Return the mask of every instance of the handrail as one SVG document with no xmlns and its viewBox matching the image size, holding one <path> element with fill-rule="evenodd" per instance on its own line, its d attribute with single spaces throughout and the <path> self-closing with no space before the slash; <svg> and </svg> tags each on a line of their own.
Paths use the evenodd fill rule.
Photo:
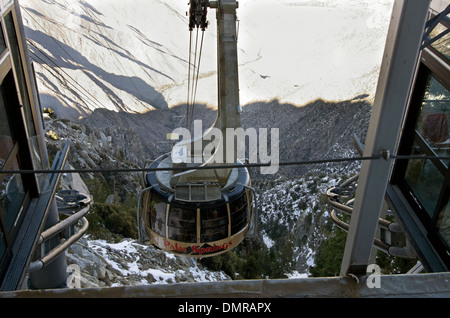
<svg viewBox="0 0 450 318">
<path fill-rule="evenodd" d="M 332 221 L 340 228 L 348 233 L 349 225 L 341 220 L 337 217 L 335 209 L 341 212 L 351 215 L 353 210 L 349 205 L 353 204 L 354 199 L 348 200 L 345 205 L 334 200 L 339 200 L 340 193 L 336 193 L 332 191 L 340 192 L 342 187 L 343 188 L 347 187 L 358 180 L 360 174 L 357 174 L 343 183 L 338 187 L 334 187 L 327 190 L 328 203 L 334 208 L 330 213 Z M 410 242 L 407 238 L 406 240 L 406 247 L 399 247 L 393 246 L 375 237 L 373 245 L 380 250 L 392 256 L 405 257 L 409 258 L 415 255 Z M 384 219 L 380 218 L 378 220 L 378 226 L 383 229 L 392 233 L 403 233 L 401 226 L 397 223 L 390 222 Z M 365 146 L 359 139 L 356 134 L 353 134 L 353 138 L 354 144 L 359 154 L 363 157 Z"/>
<path fill-rule="evenodd" d="M 349 215 L 351 215 L 354 209 L 347 205 L 334 201 L 329 197 L 328 199 L 328 203 L 336 209 Z M 380 227 L 391 231 L 398 232 L 397 228 L 397 224 L 386 220 L 379 217 L 378 224 Z M 355 200 L 351 200 L 352 202 Z M 328 190 L 327 193 L 328 195 Z"/>
<path fill-rule="evenodd" d="M 28 273 L 31 273 L 41 269 L 54 260 L 57 256 L 63 252 L 68 248 L 80 238 L 81 238 L 88 229 L 89 223 L 85 217 L 82 217 L 83 224 L 79 231 L 57 246 L 50 251 L 50 252 L 40 259 L 31 263 L 28 269 Z"/>
<path fill-rule="evenodd" d="M 83 222 L 81 228 L 75 233 L 69 236 L 58 245 L 52 249 L 38 260 L 31 262 L 28 268 L 28 274 L 41 269 L 56 258 L 60 254 L 66 250 L 71 245 L 75 242 L 87 231 L 89 223 L 84 216 L 89 212 L 89 205 L 88 205 L 61 221 L 60 221 L 42 232 L 37 240 L 36 244 L 41 245 L 56 235 L 72 226 L 81 220 Z M 52 165 L 52 170 L 57 170 L 62 168 L 66 163 L 70 146 L 69 141 L 66 141 L 63 152 L 58 152 Z M 51 196 L 56 201 L 56 186 L 59 182 L 62 173 L 56 173 L 49 178 L 50 184 L 53 184 Z M 62 213 L 60 209 L 58 213 Z"/>
<path fill-rule="evenodd" d="M 42 232 L 39 238 L 38 243 L 39 244 L 41 244 L 55 235 L 71 226 L 77 222 L 86 215 L 89 211 L 89 206 L 87 206 L 69 217 L 59 222 L 50 228 Z"/>
<path fill-rule="evenodd" d="M 348 200 L 345 204 L 338 202 L 340 195 L 345 192 L 345 188 L 358 179 L 358 175 L 357 175 L 342 183 L 339 187 L 333 187 L 327 190 L 326 194 L 328 198 L 328 202 L 333 208 L 330 214 L 331 220 L 341 229 L 347 232 L 349 231 L 350 225 L 341 220 L 337 215 L 336 211 L 342 212 L 351 216 L 353 211 L 352 205 L 355 199 Z M 399 247 L 393 246 L 377 238 L 374 238 L 373 246 L 390 255 L 404 257 L 411 257 L 413 254 L 409 245 L 407 240 L 407 247 Z M 391 222 L 381 218 L 378 218 L 378 225 L 380 228 L 393 233 L 402 233 L 401 227 L 397 223 Z M 341 187 L 343 188 L 341 194 Z"/>
<path fill-rule="evenodd" d="M 337 217 L 334 209 L 333 209 L 330 214 L 332 220 L 338 227 L 347 232 L 348 232 L 350 226 L 346 223 L 341 220 Z M 389 250 L 391 247 L 390 245 L 380 240 L 381 239 L 374 238 L 374 242 L 373 245 L 377 248 L 389 254 Z"/>
<path fill-rule="evenodd" d="M 256 197 L 256 193 L 255 189 L 249 186 L 243 185 L 244 188 L 249 189 L 252 193 L 252 204 L 253 206 L 250 220 L 249 235 L 254 236 L 256 235 L 258 226 L 257 221 L 258 223 L 258 205 Z"/>
</svg>

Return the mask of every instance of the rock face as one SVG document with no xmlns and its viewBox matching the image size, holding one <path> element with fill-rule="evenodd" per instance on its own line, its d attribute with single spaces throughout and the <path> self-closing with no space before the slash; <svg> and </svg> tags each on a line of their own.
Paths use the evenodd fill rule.
<svg viewBox="0 0 450 318">
<path fill-rule="evenodd" d="M 78 266 L 81 274 L 80 283 L 80 288 L 127 286 L 150 284 L 163 284 L 185 282 L 216 281 L 231 280 L 229 276 L 221 272 L 210 271 L 203 268 L 195 259 L 172 255 L 154 247 L 140 244 L 130 239 L 125 239 L 115 245 L 102 240 L 91 240 L 83 238 L 71 246 L 66 252 L 68 265 L 74 264 Z"/>
<path fill-rule="evenodd" d="M 118 126 L 117 127 L 91 128 L 85 124 L 70 122 L 72 121 L 51 118 L 46 116 L 44 120 L 48 152 L 51 160 L 56 152 L 62 150 L 66 141 L 69 140 L 70 144 L 70 151 L 68 159 L 68 163 L 75 169 L 103 169 L 134 168 L 140 168 L 144 166 L 146 162 L 156 158 L 159 153 L 155 147 L 148 143 L 143 142 L 134 130 Z M 131 174 L 125 174 L 123 173 L 114 175 L 114 181 L 117 185 L 117 195 L 121 198 L 125 198 L 127 194 L 137 194 L 141 186 L 141 174 L 137 173 Z M 107 172 L 95 173 L 88 172 L 81 174 L 81 179 L 102 179 L 112 182 L 112 174 Z M 67 174 L 63 176 L 63 182 L 66 178 L 66 184 L 73 184 L 76 180 L 80 181 L 76 175 Z M 85 192 L 85 189 L 77 189 L 81 192 Z M 95 200 L 99 198 L 92 198 Z"/>
</svg>

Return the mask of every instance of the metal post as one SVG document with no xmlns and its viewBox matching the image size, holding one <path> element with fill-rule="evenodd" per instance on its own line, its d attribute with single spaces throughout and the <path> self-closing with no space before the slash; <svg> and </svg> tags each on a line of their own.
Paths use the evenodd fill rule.
<svg viewBox="0 0 450 318">
<path fill-rule="evenodd" d="M 60 288 L 65 287 L 66 280 L 68 275 L 66 271 L 67 266 L 66 257 L 64 253 L 62 253 L 59 255 L 47 265 L 41 269 L 35 272 L 30 273 L 29 280 L 29 288 L 34 289 L 39 289 Z M 55 199 L 53 202 L 48 215 L 44 229 L 49 228 L 58 223 L 59 219 L 57 207 Z M 60 239 L 51 241 L 50 249 L 60 244 Z"/>
<path fill-rule="evenodd" d="M 228 136 L 227 129 L 235 129 L 241 127 L 240 115 L 241 111 L 239 96 L 238 58 L 237 41 L 237 18 L 236 13 L 239 3 L 235 0 L 219 0 L 217 1 L 209 1 L 209 7 L 216 10 L 217 30 L 217 56 L 218 90 L 218 113 L 213 128 L 220 130 L 222 136 L 215 147 L 215 153 L 210 157 L 205 160 L 204 164 L 212 165 L 225 163 L 231 165 L 236 164 L 237 160 L 240 138 L 235 138 L 235 135 Z M 192 170 L 185 173 L 179 173 L 173 180 L 173 185 L 199 181 L 211 180 L 223 186 L 227 183 L 232 168 L 209 170 Z M 194 139 L 189 148 L 195 150 L 201 148 L 197 155 L 203 156 L 204 147 L 209 144 L 211 140 L 218 138 L 215 134 L 218 130 L 208 129 L 201 139 Z M 194 136 L 202 134 L 202 130 L 196 135 L 194 126 Z M 199 15 L 205 13 L 202 11 Z"/>
<path fill-rule="evenodd" d="M 395 153 L 397 142 L 417 60 L 429 6 L 431 0 L 396 0 L 394 4 L 381 67 L 377 89 L 365 144 L 364 156 L 377 155 L 386 150 Z M 349 274 L 365 274 L 368 263 L 369 264 L 373 241 L 377 230 L 377 224 L 381 211 L 391 167 L 391 161 L 381 159 L 370 161 L 363 161 L 358 186 L 341 268 L 341 275 L 345 276 Z"/>
<path fill-rule="evenodd" d="M 221 129 L 223 138 L 221 147 L 223 147 L 222 153 L 225 162 L 231 164 L 235 164 L 239 147 L 237 139 L 235 142 L 227 141 L 226 128 L 236 128 L 241 127 L 240 118 L 239 79 L 238 81 L 238 65 L 236 17 L 236 11 L 238 4 L 236 0 L 220 0 L 216 11 L 217 27 L 217 38 L 218 86 L 218 115 L 216 123 L 216 127 Z M 215 170 L 220 180 L 227 180 L 231 169 Z M 227 158 L 232 152 L 233 158 L 230 162 Z M 226 149 L 230 146 L 234 149 Z"/>
<path fill-rule="evenodd" d="M 240 127 L 240 109 L 239 92 L 238 65 L 236 17 L 236 10 L 238 5 L 235 0 L 222 0 L 218 2 L 218 7 L 216 12 L 218 41 L 218 54 L 217 58 L 218 62 L 218 110 L 221 123 L 221 128 L 235 128 Z"/>
</svg>

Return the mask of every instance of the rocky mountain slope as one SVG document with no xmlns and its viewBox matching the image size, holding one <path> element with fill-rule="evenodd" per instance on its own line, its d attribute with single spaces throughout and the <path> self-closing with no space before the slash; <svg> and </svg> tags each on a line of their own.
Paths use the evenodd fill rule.
<svg viewBox="0 0 450 318">
<path fill-rule="evenodd" d="M 193 258 L 179 257 L 162 251 L 151 246 L 142 245 L 130 239 L 125 239 L 118 243 L 113 243 L 102 240 L 92 240 L 84 238 L 72 245 L 66 253 L 68 265 L 74 264 L 79 267 L 81 275 L 80 280 L 80 288 L 128 286 L 150 284 L 164 284 L 188 282 L 217 281 L 230 280 L 231 278 L 223 272 L 211 271 L 205 268 Z"/>
<path fill-rule="evenodd" d="M 332 231 L 333 226 L 329 218 L 328 209 L 324 195 L 327 189 L 337 184 L 345 177 L 358 171 L 358 163 L 352 168 L 342 163 L 341 166 L 314 167 L 304 166 L 304 174 L 279 173 L 271 178 L 263 178 L 252 172 L 253 183 L 257 196 L 257 236 L 248 238 L 265 245 L 264 250 L 278 253 L 289 241 L 291 252 L 289 269 L 285 274 L 291 277 L 308 274 L 310 266 L 314 265 L 315 252 L 320 244 Z M 114 286 L 138 284 L 232 279 L 221 271 L 211 271 L 192 259 L 174 256 L 150 246 L 145 246 L 123 236 L 121 241 L 105 239 L 101 240 L 89 236 L 75 245 L 67 253 L 69 264 L 77 264 L 82 269 L 82 283 L 84 287 L 101 286 Z M 134 132 L 127 132 L 125 139 L 123 131 L 108 127 L 93 130 L 88 125 L 49 117 L 45 115 L 45 123 L 47 143 L 50 155 L 62 148 L 68 138 L 71 144 L 69 164 L 77 169 L 128 168 L 139 167 L 148 156 L 135 149 L 140 137 Z M 127 202 L 130 198 L 136 198 L 141 188 L 141 173 L 96 173 L 66 174 L 62 176 L 61 189 L 75 189 L 88 194 L 90 190 L 98 193 L 99 189 L 91 188 L 98 186 L 100 180 L 106 181 L 108 192 L 101 196 L 93 196 L 93 202 L 98 204 Z M 313 122 L 319 123 L 323 120 L 314 119 Z"/>
<path fill-rule="evenodd" d="M 21 5 L 31 56 L 34 61 L 42 107 L 52 109 L 59 118 L 67 119 L 88 125 L 92 130 L 107 129 L 104 135 L 114 137 L 120 130 L 122 137 L 116 136 L 112 144 L 119 138 L 134 138 L 129 149 L 121 149 L 129 161 L 139 165 L 171 150 L 165 135 L 180 127 L 186 127 L 185 113 L 188 35 L 185 16 L 186 4 L 177 0 L 163 1 L 138 1 L 129 6 L 115 0 L 94 2 L 54 0 L 50 1 L 22 0 Z M 280 128 L 280 161 L 308 160 L 338 157 L 354 154 L 351 139 L 354 132 L 363 140 L 370 113 L 370 101 L 374 94 L 392 0 L 367 1 L 342 0 L 338 2 L 322 0 L 308 1 L 241 1 L 239 9 L 239 62 L 241 103 L 243 107 L 242 124 L 243 128 Z M 194 117 L 203 120 L 204 129 L 213 122 L 216 115 L 217 93 L 214 12 L 209 13 L 211 27 L 207 29 L 201 67 L 201 73 Z M 312 167 L 290 167 L 279 170 L 284 175 L 301 175 Z"/>
<path fill-rule="evenodd" d="M 119 0 L 100 1 L 22 0 L 21 5 L 31 56 L 34 61 L 42 106 L 52 111 L 57 118 L 45 117 L 45 128 L 50 158 L 69 139 L 71 143 L 70 165 L 79 169 L 109 169 L 142 167 L 171 148 L 165 136 L 176 128 L 185 126 L 186 75 L 188 60 L 188 38 L 185 2 L 176 0 L 162 1 L 139 0 L 128 6 Z M 351 157 L 357 155 L 351 139 L 353 134 L 364 140 L 370 116 L 392 0 L 364 1 L 349 0 L 277 1 L 263 0 L 257 1 L 240 1 L 239 16 L 239 69 L 243 128 L 280 128 L 280 161 L 294 161 Z M 323 195 L 327 189 L 359 170 L 359 162 L 335 164 L 284 166 L 275 175 L 261 176 L 258 169 L 252 169 L 251 174 L 258 197 L 258 239 L 270 254 L 289 247 L 290 266 L 287 275 L 307 274 L 314 261 L 315 251 L 332 229 Z M 143 246 L 128 238 L 118 242 L 108 242 L 88 237 L 72 247 L 68 254 L 68 261 L 81 266 L 85 286 L 107 286 L 187 281 L 231 279 L 222 272 L 208 271 L 194 260 L 177 258 L 151 247 Z M 88 191 L 100 181 L 106 183 L 108 192 L 93 198 L 96 203 L 126 202 L 130 197 L 136 197 L 141 187 L 141 174 L 103 173 L 66 174 L 62 179 L 62 187 Z M 195 118 L 202 119 L 204 129 L 213 122 L 216 115 L 217 88 L 215 46 L 215 27 L 210 27 L 206 36 Z M 209 19 L 214 22 L 214 13 Z"/>
</svg>

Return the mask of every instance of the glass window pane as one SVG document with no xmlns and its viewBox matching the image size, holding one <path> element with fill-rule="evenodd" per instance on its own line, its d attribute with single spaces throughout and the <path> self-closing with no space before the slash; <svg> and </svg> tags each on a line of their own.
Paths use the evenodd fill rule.
<svg viewBox="0 0 450 318">
<path fill-rule="evenodd" d="M 166 203 L 162 202 L 157 194 L 152 194 L 152 196 L 150 202 L 149 224 L 151 229 L 158 234 L 165 236 L 165 223 L 166 207 Z"/>
<path fill-rule="evenodd" d="M 6 110 L 6 105 L 4 93 L 4 89 L 0 89 L 0 169 L 2 168 L 9 154 L 13 147 L 14 143 L 10 127 Z"/>
<path fill-rule="evenodd" d="M 2 260 L 5 254 L 7 246 L 6 243 L 4 235 L 1 229 L 0 230 L 0 265 Z M 0 226 L 1 228 L 1 223 Z"/>
<path fill-rule="evenodd" d="M 408 162 L 405 178 L 417 198 L 427 211 L 430 216 L 432 216 L 444 181 L 444 177 L 430 160 L 418 159 L 413 159 Z M 411 155 L 419 155 L 423 154 L 420 148 L 415 143 Z"/>
<path fill-rule="evenodd" d="M 421 134 L 430 147 L 437 155 L 446 156 L 450 155 L 450 118 L 450 92 L 441 85 L 434 77 L 430 76 L 428 80 L 419 118 L 415 129 Z M 448 159 L 445 163 L 448 168 L 449 161 Z"/>
<path fill-rule="evenodd" d="M 442 209 L 439 214 L 437 223 L 436 225 L 438 229 L 438 231 L 443 241 L 444 241 L 448 249 L 450 246 L 450 202 L 448 201 L 447 203 Z"/>
<path fill-rule="evenodd" d="M 450 33 L 447 33 L 447 34 L 443 36 L 434 42 L 431 46 L 435 48 L 438 51 L 450 61 Z M 443 24 L 439 23 L 433 30 L 430 34 L 430 38 L 434 38 L 439 35 L 447 29 Z"/>
<path fill-rule="evenodd" d="M 34 136 L 37 135 L 35 130 L 33 118 L 31 110 L 31 106 L 28 95 L 27 90 L 27 84 L 25 80 L 25 72 L 24 68 L 22 64 L 21 55 L 19 48 L 19 41 L 16 33 L 14 19 L 11 12 L 5 16 L 5 27 L 7 31 L 8 38 L 10 45 L 9 50 L 10 48 L 11 55 L 16 72 L 16 78 L 19 84 L 18 87 L 21 98 L 23 110 L 25 115 L 25 119 L 30 136 Z"/>
<path fill-rule="evenodd" d="M 9 154 L 12 149 L 14 144 L 12 138 L 7 136 L 1 136 L 0 134 L 0 169 L 3 169 L 4 164 L 5 164 Z"/>
<path fill-rule="evenodd" d="M 224 205 L 216 207 L 204 209 L 201 210 L 201 217 L 202 221 L 201 226 L 201 236 L 202 242 L 208 242 L 217 241 L 226 238 L 228 235 L 228 211 L 225 203 Z"/>
<path fill-rule="evenodd" d="M 3 33 L 3 26 L 4 25 L 0 24 L 0 56 L 6 49 L 6 45 Z"/>
<path fill-rule="evenodd" d="M 187 242 L 192 243 L 197 241 L 197 228 L 196 223 L 197 217 L 197 213 L 196 209 L 189 210 L 176 207 L 171 205 L 169 214 L 168 225 L 168 238 L 182 242 Z"/>
<path fill-rule="evenodd" d="M 18 216 L 22 209 L 22 203 L 24 199 L 25 194 L 20 174 L 11 174 L 9 175 L 4 175 L 0 185 L 0 210 L 4 218 L 7 231 L 10 232 Z M 12 165 L 11 169 L 17 169 L 17 161 Z"/>
<path fill-rule="evenodd" d="M 248 211 L 247 197 L 245 191 L 241 196 L 230 204 L 231 208 L 231 234 L 233 235 L 237 233 L 243 229 L 247 224 L 249 220 L 248 219 L 249 212 Z"/>
</svg>

